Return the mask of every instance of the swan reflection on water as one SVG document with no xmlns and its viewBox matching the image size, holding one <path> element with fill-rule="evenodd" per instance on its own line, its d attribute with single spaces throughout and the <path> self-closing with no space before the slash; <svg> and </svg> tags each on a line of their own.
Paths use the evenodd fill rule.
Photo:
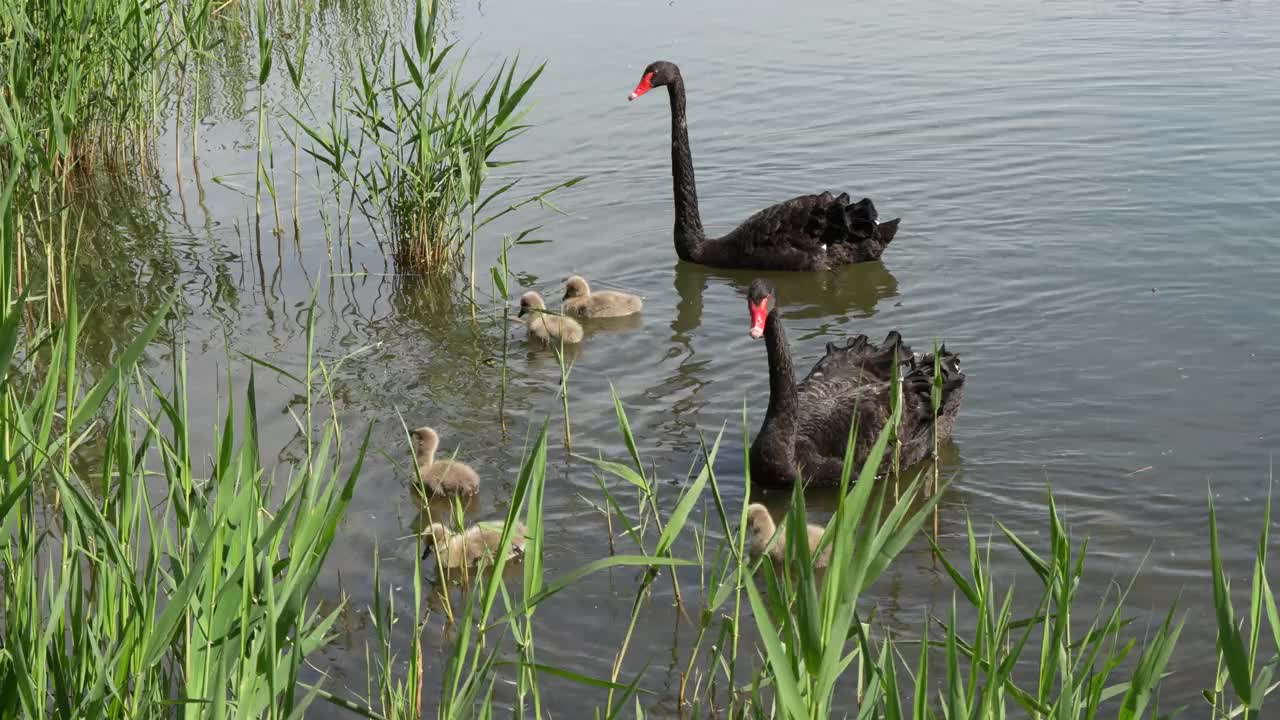
<svg viewBox="0 0 1280 720">
<path fill-rule="evenodd" d="M 766 273 L 770 280 L 788 299 L 783 318 L 807 319 L 852 315 L 866 318 L 873 317 L 880 302 L 898 296 L 898 280 L 884 264 L 878 261 L 845 266 L 831 271 L 819 273 Z M 762 274 L 756 271 L 715 269 L 681 261 L 674 266 L 674 285 L 678 299 L 675 317 L 671 325 L 673 332 L 672 343 L 687 345 L 687 334 L 700 327 L 702 322 L 704 292 L 711 283 L 730 286 L 739 295 L 744 297 L 753 279 Z"/>
</svg>

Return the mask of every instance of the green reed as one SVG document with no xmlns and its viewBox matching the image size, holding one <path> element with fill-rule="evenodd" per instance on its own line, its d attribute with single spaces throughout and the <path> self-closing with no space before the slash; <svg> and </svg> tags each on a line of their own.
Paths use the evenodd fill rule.
<svg viewBox="0 0 1280 720">
<path fill-rule="evenodd" d="M 895 502 L 876 474 L 890 461 L 891 421 L 859 469 L 848 451 L 840 495 L 818 552 L 831 551 L 830 567 L 815 571 L 805 536 L 805 495 L 796 489 L 783 528 L 788 548 L 781 566 L 749 559 L 744 530 L 750 467 L 742 505 L 728 504 L 714 468 L 721 438 L 703 444 L 692 476 L 672 498 L 662 497 L 616 394 L 614 410 L 630 463 L 591 459 L 592 466 L 637 491 L 634 511 L 601 479 L 607 515 L 638 552 L 604 557 L 552 578 L 545 570 L 546 424 L 530 442 L 512 485 L 503 545 L 508 546 L 516 519 L 528 526 L 526 555 L 513 588 L 504 553 L 466 578 L 433 694 L 428 692 L 422 635 L 432 620 L 427 572 L 415 565 L 411 600 L 398 606 L 376 566 L 366 698 L 356 698 L 339 688 L 298 682 L 304 661 L 327 642 L 344 603 L 320 613 L 315 584 L 359 478 L 368 432 L 354 445 L 344 440 L 336 418 L 312 414 L 313 385 L 328 393 L 329 367 L 317 362 L 309 329 L 301 432 L 307 437 L 305 458 L 290 470 L 271 470 L 260 455 L 253 374 L 240 404 L 228 402 L 207 464 L 192 454 L 193 420 L 183 352 L 173 352 L 172 386 L 162 388 L 137 367 L 163 321 L 163 310 L 99 378 L 84 378 L 76 361 L 82 318 L 73 282 L 57 331 L 24 334 L 20 315 L 31 299 L 16 289 L 13 262 L 0 263 L 0 458 L 0 560 L 4 565 L 0 717 L 284 717 L 300 714 L 317 698 L 369 718 L 471 717 L 493 713 L 497 683 L 513 686 L 519 716 L 559 715 L 540 683 L 550 676 L 598 693 L 601 716 L 639 715 L 647 694 L 643 674 L 624 679 L 622 669 L 659 575 L 669 571 L 678 612 L 697 630 L 679 679 L 682 706 L 738 717 L 825 717 L 847 705 L 866 718 L 1159 716 L 1158 691 L 1185 623 L 1170 611 L 1156 628 L 1136 633 L 1124 606 L 1130 586 L 1112 588 L 1097 605 L 1083 606 L 1088 542 L 1074 542 L 1050 494 L 1046 548 L 1036 549 L 1001 525 L 1000 532 L 1040 581 L 1016 596 L 1035 610 L 1015 617 L 1014 589 L 996 585 L 985 545 L 968 522 L 961 563 L 934 544 L 939 563 L 956 588 L 955 600 L 910 636 L 882 628 L 866 595 L 937 508 L 942 492 L 923 498 L 924 477 L 914 480 Z M 1259 717 L 1280 660 L 1262 642 L 1280 634 L 1267 568 L 1269 510 L 1264 521 L 1244 625 L 1234 613 L 1210 503 L 1210 530 L 1221 671 L 1207 697 L 1214 717 Z M 542 603 L 593 573 L 619 566 L 646 569 L 635 582 L 627 630 L 606 676 L 590 668 L 553 667 L 539 660 L 536 616 Z M 0 195 L 0 251 L 15 254 L 16 222 L 6 192 Z M 681 585 L 675 571 L 684 566 L 697 577 L 696 585 Z M 401 664 L 394 649 L 408 640 L 409 657 Z M 681 557 L 691 542 L 698 560 Z M 750 425 L 743 414 L 744 449 Z"/>
<path fill-rule="evenodd" d="M 631 464 L 590 458 L 595 468 L 634 487 L 637 508 L 630 513 L 601 476 L 612 549 L 615 523 L 639 551 L 601 558 L 554 578 L 545 577 L 543 506 L 548 431 L 544 425 L 520 467 L 504 527 L 523 516 L 530 535 L 517 598 L 504 582 L 505 559 L 469 579 L 437 698 L 425 698 L 421 634 L 430 619 L 421 567 L 415 569 L 411 626 L 377 580 L 367 702 L 297 681 L 304 660 L 327 642 L 342 606 L 319 613 L 316 582 L 356 484 L 369 437 L 347 444 L 335 417 L 315 423 L 313 388 L 327 385 L 327 370 L 315 361 L 313 316 L 308 314 L 303 461 L 288 469 L 269 468 L 260 455 L 254 379 L 218 421 L 212 458 L 192 457 L 193 420 L 183 352 L 175 347 L 167 389 L 140 371 L 140 361 L 164 324 L 164 307 L 103 372 L 86 377 L 80 345 L 85 320 L 72 263 L 83 217 L 70 202 L 83 173 L 151 167 L 156 129 L 206 63 L 223 40 L 211 0 L 40 3 L 21 0 L 0 5 L 0 314 L 0 618 L 0 717 L 291 717 L 319 698 L 369 717 L 420 717 L 432 702 L 439 718 L 491 714 L 495 682 L 513 673 L 519 715 L 558 715 L 538 685 L 547 674 L 601 691 L 602 716 L 638 712 L 644 677 L 622 678 L 622 665 L 659 574 L 669 572 L 679 613 L 696 607 L 694 647 L 682 669 L 680 700 L 706 697 L 742 717 L 825 717 L 839 703 L 856 705 L 858 717 L 1158 717 L 1159 687 L 1186 622 L 1171 611 L 1140 642 L 1124 609 L 1129 587 L 1111 589 L 1096 607 L 1082 607 L 1088 542 L 1075 542 L 1049 495 L 1047 547 L 1036 550 L 1002 525 L 999 530 L 1039 580 L 1039 588 L 1018 590 L 1037 610 L 1015 618 L 1013 588 L 996 587 L 986 547 L 967 521 L 963 563 L 934 545 L 935 555 L 956 589 L 955 600 L 908 638 L 873 623 L 866 592 L 913 539 L 942 496 L 935 464 L 931 497 L 921 501 L 919 479 L 893 500 L 875 479 L 882 465 L 897 468 L 896 416 L 861 469 L 847 456 L 843 490 L 825 536 L 832 567 L 817 573 L 804 537 L 804 495 L 796 491 L 784 527 L 789 548 L 782 568 L 748 560 L 743 529 L 751 482 L 747 469 L 743 505 L 731 509 L 713 469 L 720 441 L 701 443 L 700 469 L 667 504 L 615 393 L 615 411 Z M 438 3 L 417 2 L 412 43 L 379 47 L 361 61 L 360 80 L 350 98 L 333 88 L 329 126 L 296 125 L 315 142 L 311 150 L 348 189 L 347 220 L 356 201 L 374 217 L 387 216 L 398 258 L 417 271 L 457 268 L 468 252 L 474 308 L 476 231 L 578 179 L 511 203 L 514 180 L 489 189 L 501 147 L 526 130 L 527 98 L 543 67 L 521 74 L 513 62 L 471 81 L 440 35 Z M 1204 695 L 1213 718 L 1258 718 L 1277 681 L 1280 618 L 1267 574 L 1269 502 L 1254 559 L 1247 614 L 1235 612 L 1211 497 L 1209 513 L 1214 621 L 1219 671 Z M 549 667 L 537 660 L 534 616 L 542 602 L 596 571 L 627 566 L 647 569 L 633 591 L 629 624 L 606 679 L 589 669 Z M 264 187 L 276 202 L 265 97 L 259 92 L 256 204 Z M 267 4 L 259 2 L 256 15 L 259 91 L 270 75 L 273 48 Z M 412 652 L 403 676 L 391 648 L 403 631 L 412 632 Z M 192 82 L 190 120 L 194 153 L 202 111 L 201 83 Z M 302 93 L 305 44 L 289 67 L 292 84 Z M 568 369 L 562 353 L 560 387 L 569 443 Z M 697 565 L 698 588 L 681 585 L 675 569 Z M 679 556 L 692 540 L 698 562 Z M 910 662 L 901 650 L 913 642 L 919 650 Z"/>
<path fill-rule="evenodd" d="M 62 178 L 73 170 L 90 170 L 99 166 L 118 167 L 151 163 L 152 130 L 166 103 L 168 50 L 166 26 L 170 3 L 134 0 L 112 3 L 79 0 L 55 3 L 15 0 L 0 7 L 0 65 L 3 69 L 3 123 L 11 143 L 22 137 L 29 153 L 4 155 L 6 169 L 19 160 L 35 172 L 27 179 Z"/>
<path fill-rule="evenodd" d="M 260 217 L 264 192 L 271 196 L 277 232 L 281 223 L 266 88 L 276 53 L 287 58 L 292 82 L 306 106 L 298 115 L 313 117 L 303 74 L 313 15 L 333 10 L 285 1 L 240 5 L 201 0 L 126 0 L 116 3 L 87 0 L 53 3 L 18 0 L 0 5 L 0 173 L 22 172 L 12 203 L 19 209 L 18 236 L 30 240 L 17 254 L 19 286 L 34 274 L 45 281 L 43 323 L 54 323 L 65 309 L 67 277 L 79 220 L 75 188 L 93 172 L 145 174 L 154 170 L 156 140 L 170 116 L 189 126 L 193 170 L 199 173 L 200 126 L 209 106 L 207 71 L 217 65 L 257 81 L 257 159 L 253 192 L 255 211 Z M 498 159 L 499 148 L 526 131 L 527 96 L 542 67 L 524 75 L 513 61 L 473 80 L 465 80 L 464 57 L 448 57 L 454 46 L 443 42 L 439 3 L 427 0 L 417 3 L 411 41 L 395 46 L 383 42 L 374 53 L 360 55 L 359 79 L 350 98 L 335 85 L 328 128 L 312 127 L 299 120 L 293 127 L 296 230 L 298 132 L 305 132 L 316 142 L 308 150 L 327 163 L 350 192 L 336 227 L 349 230 L 353 206 L 388 226 L 396 254 L 415 272 L 457 267 L 465 245 L 473 250 L 477 233 L 488 224 L 529 203 L 551 207 L 546 196 L 577 178 L 517 201 L 507 199 L 518 179 L 491 188 L 490 174 L 514 163 Z M 175 133 L 176 163 L 181 178 L 182 133 Z M 475 300 L 475 255 L 471 252 L 471 300 Z M 279 50 L 280 34 L 294 44 Z"/>
<path fill-rule="evenodd" d="M 255 25 L 259 64 L 257 77 L 258 93 L 256 164 L 255 183 L 255 212 L 257 222 L 261 221 L 261 198 L 264 185 L 271 198 L 275 214 L 275 233 L 282 232 L 279 210 L 279 205 L 274 183 L 274 154 L 271 149 L 271 142 L 267 127 L 265 86 L 272 68 L 274 42 L 269 32 L 269 17 L 266 0 L 258 0 Z M 264 145 L 270 161 L 264 161 Z"/>
<path fill-rule="evenodd" d="M 1267 574 L 1267 562 L 1271 523 L 1271 497 L 1269 491 L 1251 578 L 1249 612 L 1243 621 L 1238 623 L 1230 592 L 1230 585 L 1218 542 L 1217 519 L 1211 492 L 1208 498 L 1212 579 L 1218 642 L 1218 671 L 1213 689 L 1205 691 L 1205 697 L 1212 705 L 1214 717 L 1262 718 L 1263 700 L 1280 686 L 1280 682 L 1273 682 L 1280 663 L 1280 614 Z M 1265 625 L 1270 628 L 1274 648 L 1265 662 L 1259 646 Z M 1226 691 L 1228 684 L 1237 700 L 1232 701 Z M 1247 628 L 1247 640 L 1240 632 Z"/>
<path fill-rule="evenodd" d="M 416 0 L 412 42 L 380 44 L 360 60 L 360 78 L 348 100 L 335 86 L 331 99 L 331 117 L 342 117 L 323 128 L 301 124 L 314 145 L 307 151 L 331 169 L 372 210 L 370 219 L 388 224 L 398 259 L 406 268 L 419 272 L 440 272 L 457 267 L 469 248 L 471 297 L 475 301 L 475 239 L 477 231 L 502 216 L 530 203 L 549 205 L 545 197 L 556 190 L 578 183 L 578 177 L 501 208 L 499 204 L 520 181 L 513 179 L 492 190 L 488 181 L 494 169 L 515 164 L 495 157 L 498 150 L 529 128 L 523 121 L 530 110 L 524 101 L 545 66 L 520 75 L 517 62 L 504 62 L 496 71 L 465 80 L 465 55 L 446 65 L 457 45 L 443 43 L 439 1 Z M 362 148 L 372 149 L 375 158 L 365 161 Z M 345 123 L 354 121 L 354 133 Z"/>
<path fill-rule="evenodd" d="M 242 410 L 229 402 L 208 467 L 192 455 L 185 355 L 180 349 L 173 353 L 173 388 L 161 388 L 136 368 L 164 318 L 162 310 L 100 378 L 82 378 L 76 361 L 82 320 L 73 282 L 64 320 L 55 333 L 24 337 L 19 331 L 23 297 L 8 288 L 0 328 L 0 456 L 5 458 L 0 497 L 0 520 L 5 528 L 0 553 L 4 566 L 0 706 L 26 717 L 170 717 L 176 710 L 188 717 L 284 717 L 303 710 L 313 698 L 300 692 L 297 680 L 303 659 L 325 644 L 339 609 L 322 615 L 311 595 L 359 476 L 369 433 L 357 447 L 343 446 L 335 424 L 327 425 L 306 461 L 276 478 L 259 455 L 254 379 L 251 373 Z M 13 252 L 11 223 L 6 223 L 2 249 Z"/>
</svg>

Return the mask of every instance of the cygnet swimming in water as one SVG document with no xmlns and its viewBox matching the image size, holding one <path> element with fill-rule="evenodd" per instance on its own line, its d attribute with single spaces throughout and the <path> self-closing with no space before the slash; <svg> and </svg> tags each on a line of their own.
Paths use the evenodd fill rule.
<svg viewBox="0 0 1280 720">
<path fill-rule="evenodd" d="M 564 297 L 564 310 L 566 314 L 582 318 L 603 318 L 627 316 L 640 312 L 642 308 L 642 299 L 635 295 L 614 291 L 604 291 L 592 292 L 588 283 L 583 277 L 575 275 L 567 279 Z"/>
<path fill-rule="evenodd" d="M 503 529 L 502 523 L 486 523 L 474 525 L 462 532 L 455 533 L 440 523 L 432 523 L 423 534 L 425 547 L 423 555 L 424 559 L 434 550 L 438 555 L 441 566 L 447 570 L 457 570 L 473 566 L 479 562 L 492 561 L 500 548 Z M 517 559 L 523 556 L 525 545 L 525 527 L 518 522 L 512 531 L 508 559 Z"/>
<path fill-rule="evenodd" d="M 754 559 L 766 553 L 776 562 L 781 562 L 785 556 L 785 531 L 777 533 L 777 527 L 767 508 L 760 503 L 753 503 L 748 506 L 747 522 L 748 526 L 747 544 L 749 552 Z M 825 531 L 822 526 L 810 523 L 807 527 L 810 551 L 816 551 Z M 815 558 L 815 567 L 825 567 L 829 561 L 832 547 L 828 545 L 820 557 Z"/>
<path fill-rule="evenodd" d="M 436 461 L 435 456 L 439 443 L 439 435 L 430 427 L 420 427 L 412 432 L 415 444 L 415 453 L 418 469 L 423 484 L 432 495 L 447 495 L 470 496 L 477 494 L 480 482 L 477 473 L 466 464 L 455 460 L 446 460 Z"/>
<path fill-rule="evenodd" d="M 533 315 L 526 322 L 529 335 L 537 338 L 546 344 L 576 344 L 583 340 L 583 330 L 580 324 L 571 318 L 546 312 L 545 302 L 537 292 L 529 291 L 522 296 L 518 315 L 522 317 L 528 314 Z"/>
</svg>

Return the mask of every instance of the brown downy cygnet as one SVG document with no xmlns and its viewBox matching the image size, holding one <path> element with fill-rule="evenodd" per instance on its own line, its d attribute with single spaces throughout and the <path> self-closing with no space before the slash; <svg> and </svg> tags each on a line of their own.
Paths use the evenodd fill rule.
<svg viewBox="0 0 1280 720">
<path fill-rule="evenodd" d="M 448 495 L 471 496 L 477 494 L 480 482 L 477 473 L 469 466 L 461 462 L 453 460 L 434 460 L 439 443 L 439 435 L 430 427 L 422 427 L 413 431 L 416 459 L 423 484 L 432 495 Z"/>
<path fill-rule="evenodd" d="M 424 558 L 434 549 L 438 555 L 442 566 L 447 570 L 455 570 L 470 567 L 481 561 L 491 561 L 500 548 L 503 529 L 502 523 L 485 523 L 474 525 L 460 533 L 453 532 L 440 523 L 432 523 L 424 533 Z M 508 559 L 517 559 L 523 556 L 525 545 L 525 527 L 518 522 L 512 530 Z"/>
<path fill-rule="evenodd" d="M 747 539 L 749 552 L 753 558 L 757 558 L 766 552 L 775 562 L 781 562 L 785 556 L 785 530 L 779 531 L 767 508 L 760 503 L 753 503 L 748 506 L 748 535 Z M 825 531 L 822 526 L 810 523 L 807 527 L 810 551 L 816 551 Z M 815 559 L 815 567 L 825 567 L 829 560 L 832 546 L 828 545 L 820 557 Z M 777 537 L 773 539 L 776 531 Z"/>
<path fill-rule="evenodd" d="M 640 297 L 627 293 L 612 291 L 604 291 L 592 292 L 587 282 L 583 277 L 575 275 L 567 279 L 564 297 L 564 310 L 566 314 L 582 318 L 603 318 L 627 316 L 640 312 L 642 308 L 642 301 Z"/>
<path fill-rule="evenodd" d="M 581 342 L 583 338 L 583 328 L 571 318 L 545 312 L 545 304 L 542 297 L 537 292 L 529 291 L 521 297 L 519 316 L 532 315 L 527 321 L 528 332 L 531 337 L 535 337 L 547 344 L 573 344 Z"/>
</svg>

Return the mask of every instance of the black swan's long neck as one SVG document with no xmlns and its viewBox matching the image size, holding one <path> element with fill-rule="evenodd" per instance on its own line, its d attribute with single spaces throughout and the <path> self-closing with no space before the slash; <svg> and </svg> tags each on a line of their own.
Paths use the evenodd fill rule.
<svg viewBox="0 0 1280 720">
<path fill-rule="evenodd" d="M 767 411 L 766 422 L 770 423 L 772 431 L 781 434 L 794 432 L 798 410 L 798 396 L 788 343 L 777 310 L 771 309 L 767 318 L 764 336 L 768 356 L 770 379 L 770 399 Z"/>
<path fill-rule="evenodd" d="M 699 212 L 696 184 L 687 130 L 685 105 L 686 97 L 682 78 L 678 78 L 668 86 L 671 109 L 672 132 L 671 136 L 672 156 L 672 169 L 675 213 L 674 236 L 677 253 L 681 259 L 688 261 L 698 261 L 705 238 Z"/>
</svg>

